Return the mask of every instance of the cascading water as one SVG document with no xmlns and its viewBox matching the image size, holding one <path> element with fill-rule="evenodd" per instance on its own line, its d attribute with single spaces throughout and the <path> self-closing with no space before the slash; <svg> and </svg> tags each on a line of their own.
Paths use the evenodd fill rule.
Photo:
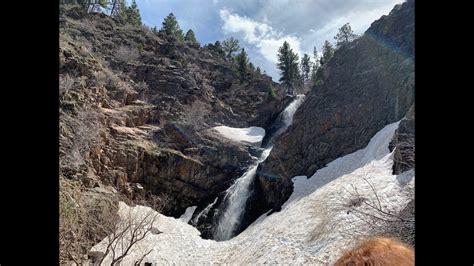
<svg viewBox="0 0 474 266">
<path fill-rule="evenodd" d="M 236 226 L 239 224 L 242 213 L 243 215 L 244 208 L 250 192 L 249 186 L 255 177 L 258 165 L 266 159 L 270 153 L 272 146 L 263 151 L 261 156 L 258 161 L 249 168 L 226 192 L 224 203 L 228 205 L 221 217 L 215 231 L 214 239 L 220 241 L 229 239 L 233 236 L 233 232 Z"/>
<path fill-rule="evenodd" d="M 194 224 L 198 224 L 197 223 L 202 216 L 205 216 L 205 218 L 211 209 L 216 203 L 218 199 L 218 197 L 216 197 L 214 201 L 211 203 L 198 214 L 192 221 Z"/>
<path fill-rule="evenodd" d="M 233 237 L 236 227 L 240 224 L 242 216 L 245 210 L 245 206 L 251 192 L 250 187 L 249 187 L 255 178 L 258 165 L 266 160 L 272 149 L 271 140 L 285 131 L 293 122 L 293 115 L 302 103 L 304 99 L 304 95 L 297 95 L 295 98 L 285 109 L 276 120 L 281 121 L 281 125 L 271 137 L 269 144 L 262 153 L 259 159 L 239 178 L 233 184 L 227 191 L 221 206 L 224 206 L 224 211 L 220 218 L 214 231 L 214 240 L 221 241 L 227 240 Z"/>
</svg>

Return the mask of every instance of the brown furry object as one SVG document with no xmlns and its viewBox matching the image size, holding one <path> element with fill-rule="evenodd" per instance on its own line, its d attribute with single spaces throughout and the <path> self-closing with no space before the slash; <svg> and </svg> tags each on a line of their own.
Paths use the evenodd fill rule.
<svg viewBox="0 0 474 266">
<path fill-rule="evenodd" d="M 402 266 L 409 265 L 414 265 L 414 249 L 411 247 L 396 240 L 382 237 L 375 237 L 364 241 L 353 249 L 347 252 L 335 262 L 334 266 L 349 266 L 368 265 L 372 266 L 385 265 L 398 265 Z"/>
</svg>

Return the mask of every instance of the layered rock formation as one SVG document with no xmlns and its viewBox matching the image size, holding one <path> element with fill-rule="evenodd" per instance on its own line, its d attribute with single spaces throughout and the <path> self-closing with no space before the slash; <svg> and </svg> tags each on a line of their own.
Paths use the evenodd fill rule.
<svg viewBox="0 0 474 266">
<path fill-rule="evenodd" d="M 396 131 L 391 143 L 389 147 L 390 151 L 394 150 L 394 157 L 393 174 L 397 175 L 404 172 L 409 170 L 415 167 L 415 116 L 414 105 L 409 110 L 404 118 L 400 122 L 399 127 Z"/>
<path fill-rule="evenodd" d="M 372 136 L 383 127 L 388 124 L 402 119 L 414 102 L 414 1 L 409 0 L 393 9 L 388 16 L 384 16 L 373 23 L 363 36 L 352 42 L 344 45 L 337 50 L 331 60 L 319 71 L 317 84 L 308 94 L 305 101 L 295 115 L 293 125 L 274 143 L 274 147 L 268 159 L 259 167 L 256 188 L 258 196 L 253 207 L 254 218 L 269 209 L 278 210 L 291 194 L 292 188 L 291 177 L 298 175 L 310 176 L 329 162 L 366 146 Z"/>
<path fill-rule="evenodd" d="M 222 124 L 237 127 L 257 126 L 268 127 L 273 119 L 285 106 L 284 96 L 277 93 L 276 97 L 268 92 L 272 88 L 279 93 L 279 85 L 273 82 L 269 76 L 251 72 L 249 80 L 241 84 L 232 64 L 212 50 L 198 45 L 179 42 L 172 37 L 154 33 L 146 28 L 137 28 L 121 24 L 103 14 L 85 14 L 78 8 L 62 7 L 60 19 L 60 179 L 80 181 L 85 189 L 109 185 L 136 202 L 143 204 L 158 195 L 162 201 L 164 215 L 180 216 L 186 207 L 206 202 L 227 188 L 233 179 L 241 175 L 256 152 L 254 147 L 224 140 L 207 128 Z"/>
</svg>

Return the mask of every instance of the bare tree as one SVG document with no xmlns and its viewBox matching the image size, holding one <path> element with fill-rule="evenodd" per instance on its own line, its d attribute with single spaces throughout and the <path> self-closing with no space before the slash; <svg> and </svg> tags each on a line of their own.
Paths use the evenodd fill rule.
<svg viewBox="0 0 474 266">
<path fill-rule="evenodd" d="M 116 52 L 116 56 L 119 61 L 126 63 L 134 61 L 139 58 L 139 53 L 137 49 L 133 48 L 123 45 L 121 45 Z"/>
<path fill-rule="evenodd" d="M 149 100 L 148 92 L 149 88 L 148 84 L 144 81 L 141 81 L 137 83 L 137 90 L 139 94 L 139 99 L 144 102 L 148 102 Z"/>
<path fill-rule="evenodd" d="M 106 257 L 110 254 L 111 258 L 111 265 L 118 265 L 129 253 L 132 247 L 142 240 L 148 235 L 154 232 L 161 233 L 153 227 L 158 215 L 159 214 L 151 209 L 143 216 L 133 215 L 130 208 L 126 217 L 119 222 L 115 223 L 113 233 L 107 237 L 107 243 L 104 254 L 97 264 L 101 265 Z M 137 263 L 141 262 L 152 250 L 150 250 L 144 254 Z"/>
<path fill-rule="evenodd" d="M 347 193 L 347 197 L 341 196 L 343 204 L 341 204 L 344 208 L 348 208 L 347 214 L 352 214 L 359 220 L 365 223 L 370 228 L 368 232 L 363 232 L 356 230 L 358 229 L 351 228 L 350 232 L 344 232 L 347 234 L 357 238 L 360 237 L 364 237 L 368 235 L 387 234 L 393 235 L 408 243 L 414 243 L 413 235 L 409 233 L 414 229 L 414 216 L 406 215 L 402 212 L 394 212 L 394 204 L 384 198 L 380 197 L 372 183 L 365 177 L 361 177 L 369 186 L 372 192 L 371 197 L 364 197 L 352 183 L 351 186 L 352 190 L 344 189 Z M 407 198 L 413 198 L 413 189 L 407 189 L 405 191 Z M 396 233 L 393 228 L 398 228 Z"/>
<path fill-rule="evenodd" d="M 64 74 L 66 75 L 60 75 L 59 80 L 60 78 L 59 87 L 60 95 L 64 95 L 67 94 L 68 91 L 73 88 L 75 82 L 74 77 L 68 74 Z"/>
<path fill-rule="evenodd" d="M 79 189 L 70 187 L 71 185 L 64 182 L 60 182 L 60 205 L 59 211 L 60 216 L 59 223 L 60 262 L 74 261 L 77 265 L 81 265 L 85 261 L 85 256 L 90 248 L 112 232 L 114 225 L 118 219 L 116 202 L 106 197 L 97 198 L 90 194 L 81 194 Z"/>
<path fill-rule="evenodd" d="M 205 128 L 206 127 L 205 123 L 206 119 L 206 117 L 210 112 L 209 107 L 203 102 L 199 100 L 195 100 L 191 105 L 186 105 L 184 109 L 184 121 L 188 124 L 192 126 L 195 130 L 200 130 Z"/>
</svg>

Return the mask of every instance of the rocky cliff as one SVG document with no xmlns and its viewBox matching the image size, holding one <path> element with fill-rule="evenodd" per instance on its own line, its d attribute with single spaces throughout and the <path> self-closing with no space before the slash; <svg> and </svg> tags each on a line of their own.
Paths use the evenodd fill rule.
<svg viewBox="0 0 474 266">
<path fill-rule="evenodd" d="M 258 177 L 255 185 L 258 196 L 254 199 L 253 218 L 270 209 L 278 210 L 291 194 L 292 188 L 291 177 L 298 175 L 310 176 L 329 162 L 364 147 L 375 133 L 388 124 L 402 119 L 414 102 L 414 1 L 410 0 L 402 4 L 395 6 L 389 15 L 382 17 L 373 23 L 363 36 L 350 43 L 341 46 L 335 53 L 332 59 L 319 71 L 317 84 L 308 94 L 304 103 L 295 114 L 293 125 L 279 138 L 275 141 L 273 150 L 268 158 L 258 169 Z"/>
<path fill-rule="evenodd" d="M 198 205 L 228 188 L 233 178 L 240 176 L 255 154 L 255 147 L 224 140 L 209 128 L 222 124 L 235 127 L 260 126 L 266 128 L 289 100 L 279 94 L 279 85 L 273 82 L 270 77 L 251 71 L 249 79 L 245 83 L 240 83 L 233 64 L 211 49 L 194 44 L 182 42 L 160 33 L 155 34 L 146 27 L 138 28 L 122 24 L 103 14 L 85 14 L 81 9 L 72 7 L 61 7 L 60 30 L 60 178 L 70 182 L 75 182 L 85 189 L 108 186 L 116 189 L 131 200 L 144 204 L 155 197 L 162 201 L 164 215 L 180 216 L 189 205 Z M 272 89 L 278 93 L 268 93 Z"/>
<path fill-rule="evenodd" d="M 397 175 L 404 172 L 409 170 L 415 167 L 415 109 L 413 105 L 409 110 L 404 118 L 400 122 L 399 127 L 396 131 L 392 140 L 389 146 L 390 151 L 394 150 L 394 157 L 393 174 Z"/>
</svg>

